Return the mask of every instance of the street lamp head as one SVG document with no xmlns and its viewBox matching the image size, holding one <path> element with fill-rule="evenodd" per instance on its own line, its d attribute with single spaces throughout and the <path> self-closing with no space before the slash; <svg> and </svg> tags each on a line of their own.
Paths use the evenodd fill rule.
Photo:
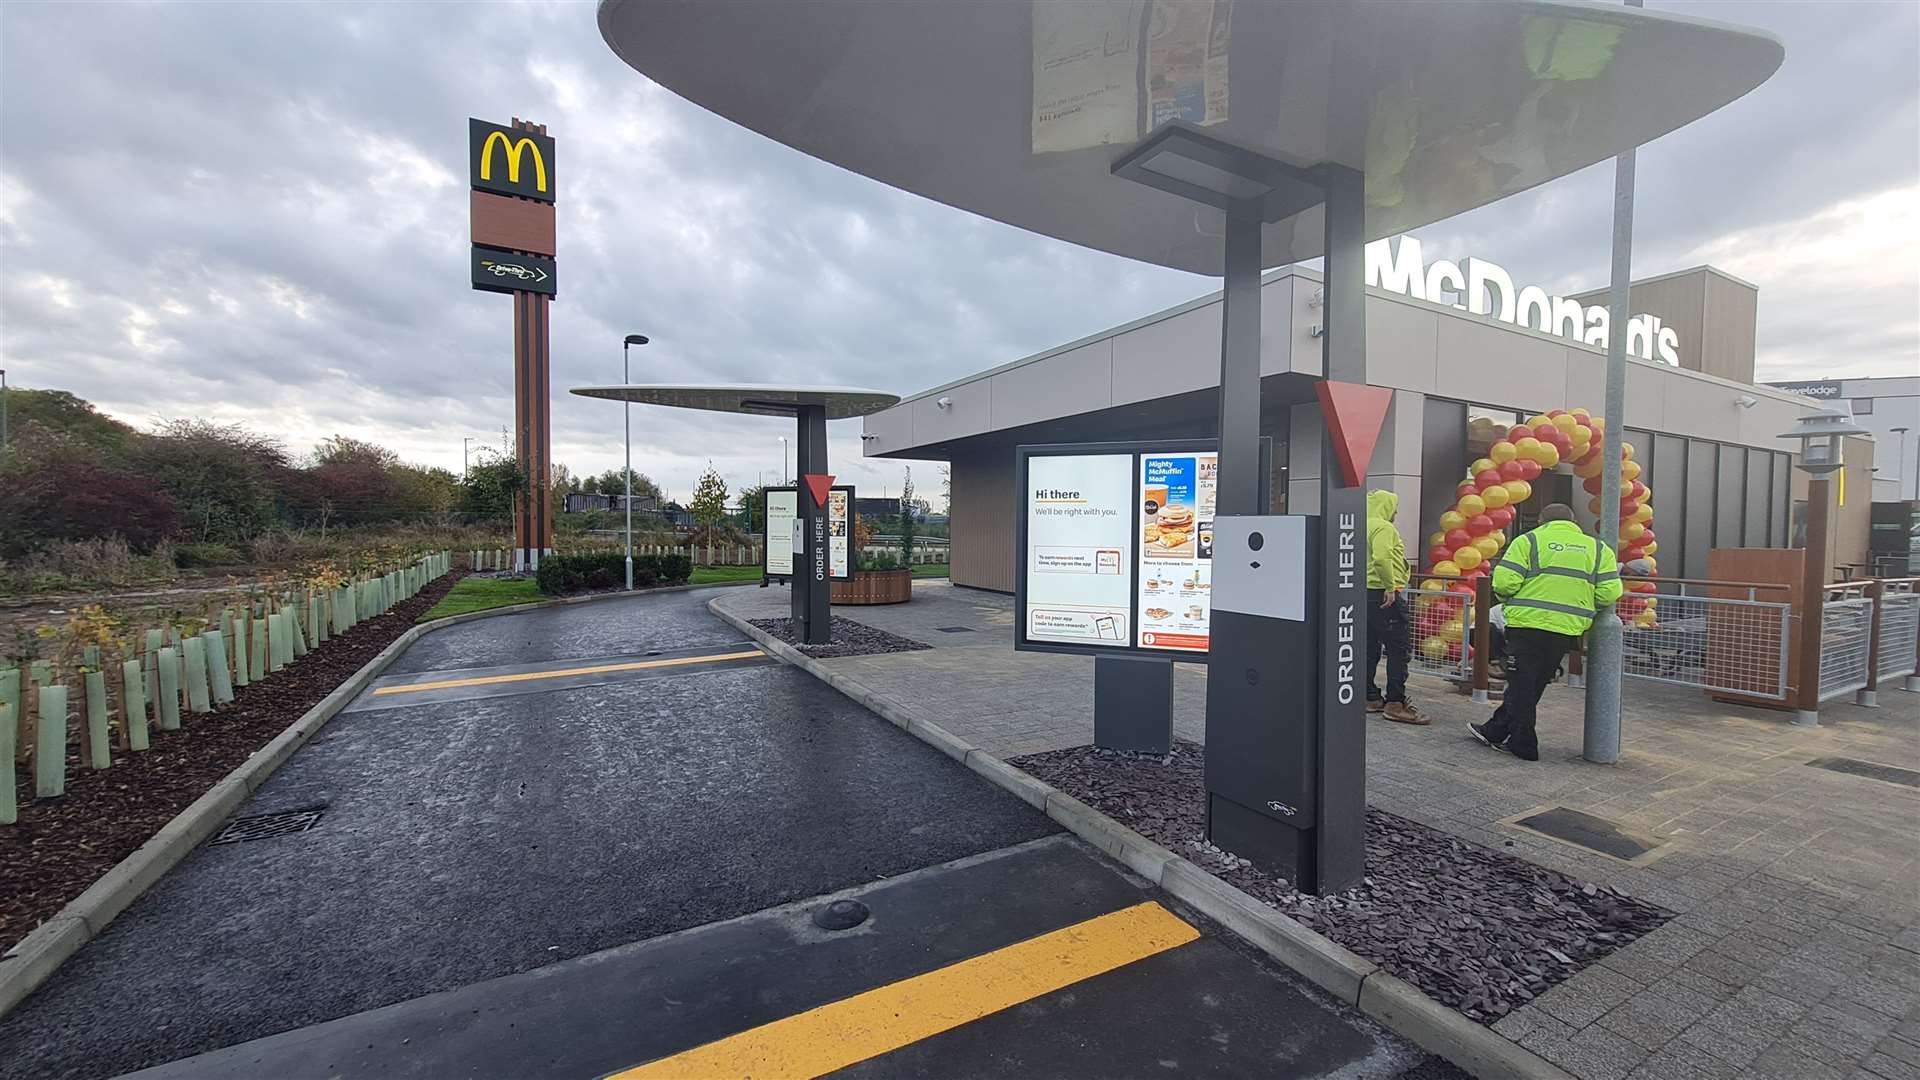
<svg viewBox="0 0 1920 1080">
<path fill-rule="evenodd" d="M 649 343 L 649 337 L 639 334 L 629 334 L 624 339 L 624 344 L 628 346 L 638 345 L 643 346 Z"/>
<path fill-rule="evenodd" d="M 1326 196 L 1318 173 L 1234 144 L 1185 122 L 1176 121 L 1166 124 L 1112 164 L 1110 173 L 1233 214 L 1253 217 L 1264 222 L 1277 221 L 1325 201 Z"/>
<path fill-rule="evenodd" d="M 1835 410 L 1816 410 L 1801 416 L 1792 430 L 1782 433 L 1778 437 L 1798 440 L 1801 445 L 1800 467 L 1812 476 L 1824 476 L 1841 468 L 1840 441 L 1844 436 L 1869 434 L 1866 430 L 1855 423 L 1849 414 Z"/>
</svg>

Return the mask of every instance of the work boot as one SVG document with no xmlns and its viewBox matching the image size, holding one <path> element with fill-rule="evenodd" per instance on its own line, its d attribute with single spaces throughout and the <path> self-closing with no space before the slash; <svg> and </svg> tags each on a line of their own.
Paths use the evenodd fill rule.
<svg viewBox="0 0 1920 1080">
<path fill-rule="evenodd" d="M 1403 701 L 1387 702 L 1382 711 L 1385 719 L 1399 723 L 1417 726 L 1429 725 L 1430 721 L 1408 702 Z"/>
<path fill-rule="evenodd" d="M 1368 697 L 1366 701 L 1366 711 L 1371 714 L 1380 713 L 1386 708 L 1386 703 L 1383 698 Z"/>
</svg>

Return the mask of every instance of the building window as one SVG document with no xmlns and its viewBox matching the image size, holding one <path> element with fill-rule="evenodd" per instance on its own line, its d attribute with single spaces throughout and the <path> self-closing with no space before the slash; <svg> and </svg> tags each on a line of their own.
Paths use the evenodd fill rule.
<svg viewBox="0 0 1920 1080">
<path fill-rule="evenodd" d="M 1858 416 L 1873 414 L 1874 398 L 1853 398 L 1850 403 L 1853 415 Z"/>
</svg>

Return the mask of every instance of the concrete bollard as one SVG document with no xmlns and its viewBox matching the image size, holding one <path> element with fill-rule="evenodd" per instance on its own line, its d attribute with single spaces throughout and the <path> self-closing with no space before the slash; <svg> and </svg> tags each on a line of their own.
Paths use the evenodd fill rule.
<svg viewBox="0 0 1920 1080">
<path fill-rule="evenodd" d="M 179 705 L 180 693 L 180 678 L 174 650 L 170 647 L 164 647 L 156 653 L 158 673 L 160 727 L 164 730 L 177 730 L 181 726 Z"/>
<path fill-rule="evenodd" d="M 38 694 L 35 763 L 35 793 L 37 798 L 58 797 L 64 794 L 68 696 L 67 686 L 55 684 L 39 687 Z"/>
<path fill-rule="evenodd" d="M 123 716 L 128 747 L 134 751 L 146 751 L 150 747 L 147 714 L 148 705 L 144 689 L 144 677 L 139 660 L 129 660 L 122 663 L 123 697 Z"/>
<path fill-rule="evenodd" d="M 10 702 L 0 700 L 0 825 L 9 825 L 17 823 L 17 797 L 14 761 L 16 746 L 14 707 Z"/>
<path fill-rule="evenodd" d="M 86 745 L 88 752 L 88 764 L 95 770 L 111 767 L 110 725 L 105 676 L 102 671 L 88 671 L 83 678 L 86 697 Z"/>
<path fill-rule="evenodd" d="M 228 668 L 225 642 L 221 632 L 217 630 L 207 630 L 200 635 L 209 678 L 209 687 L 212 701 L 216 706 L 234 701 L 234 692 L 231 672 Z"/>
<path fill-rule="evenodd" d="M 205 713 L 211 711 L 211 691 L 205 642 L 199 636 L 185 639 L 181 646 L 184 654 L 184 666 L 189 710 L 196 713 Z"/>
</svg>

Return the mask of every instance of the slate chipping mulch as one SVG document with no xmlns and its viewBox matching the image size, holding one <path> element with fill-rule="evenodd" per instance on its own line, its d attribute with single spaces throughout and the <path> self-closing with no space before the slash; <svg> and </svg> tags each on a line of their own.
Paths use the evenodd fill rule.
<svg viewBox="0 0 1920 1080">
<path fill-rule="evenodd" d="M 751 624 L 792 645 L 811 658 L 824 659 L 894 653 L 928 649 L 932 646 L 835 615 L 831 620 L 830 643 L 825 645 L 806 645 L 800 643 L 789 618 L 752 619 Z"/>
<path fill-rule="evenodd" d="M 1204 746 L 1178 739 L 1166 758 L 1082 747 L 1016 757 L 1009 763 L 1086 803 L 1410 983 L 1441 1003 L 1484 1025 L 1492 1023 L 1585 967 L 1665 923 L 1673 914 L 1604 886 L 1592 885 L 1377 809 L 1368 809 L 1366 877 L 1362 885 L 1342 895 L 1309 896 L 1206 843 L 1204 824 Z"/>
<path fill-rule="evenodd" d="M 62 798 L 28 799 L 34 784 L 26 766 L 14 765 L 22 801 L 17 825 L 0 828 L 0 951 L 10 947 L 84 890 L 261 747 L 267 744 L 414 625 L 415 620 L 439 602 L 465 574 L 456 570 L 429 584 L 419 594 L 323 643 L 285 669 L 235 691 L 236 699 L 202 715 L 182 710 L 182 728 L 170 732 L 150 727 L 150 750 L 136 753 L 114 746 L 112 767 L 96 771 L 79 765 L 77 736 L 70 731 L 66 793 Z"/>
</svg>

